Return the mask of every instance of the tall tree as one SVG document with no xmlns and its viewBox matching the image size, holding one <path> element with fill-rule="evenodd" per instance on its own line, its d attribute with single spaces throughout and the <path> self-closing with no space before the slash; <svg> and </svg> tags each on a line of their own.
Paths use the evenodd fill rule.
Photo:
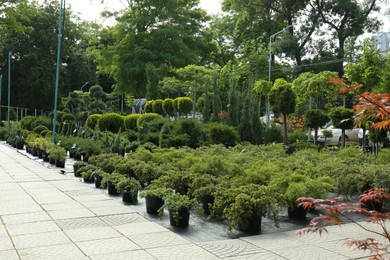
<svg viewBox="0 0 390 260">
<path fill-rule="evenodd" d="M 210 47 L 210 38 L 204 30 L 204 24 L 208 18 L 205 11 L 198 8 L 199 0 L 185 0 L 181 1 L 171 0 L 164 1 L 154 0 L 127 0 L 128 7 L 121 16 L 117 18 L 118 23 L 114 28 L 110 29 L 114 42 L 101 49 L 98 61 L 100 72 L 110 74 L 116 81 L 116 90 L 120 92 L 127 92 L 139 97 L 146 94 L 147 77 L 145 72 L 147 63 L 153 64 L 158 69 L 162 65 L 178 68 L 191 64 L 200 64 Z"/>
<path fill-rule="evenodd" d="M 379 10 L 378 4 L 378 0 L 357 1 L 355 0 L 315 0 L 315 3 L 320 13 L 322 23 L 328 25 L 332 31 L 332 34 L 338 42 L 338 47 L 336 51 L 336 57 L 340 60 L 339 63 L 338 73 L 341 78 L 344 74 L 344 69 L 343 65 L 345 54 L 345 43 L 348 38 L 355 37 L 361 35 L 365 32 L 372 32 L 378 29 L 380 25 L 378 18 L 369 16 L 372 13 Z"/>
</svg>

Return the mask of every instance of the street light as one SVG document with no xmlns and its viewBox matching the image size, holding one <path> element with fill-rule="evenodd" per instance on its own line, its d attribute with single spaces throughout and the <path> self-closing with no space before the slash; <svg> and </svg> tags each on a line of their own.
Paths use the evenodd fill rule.
<svg viewBox="0 0 390 260">
<path fill-rule="evenodd" d="M 59 81 L 59 77 L 61 57 L 61 49 L 62 29 L 62 25 L 63 9 L 62 11 L 63 4 L 63 0 L 61 0 L 60 3 L 59 25 L 58 38 L 58 45 L 57 56 L 56 71 L 55 92 L 54 104 L 53 113 L 53 119 L 52 138 L 52 142 L 56 144 L 56 129 L 57 109 L 58 95 Z"/>
<path fill-rule="evenodd" d="M 271 82 L 271 74 L 272 56 L 272 38 L 281 33 L 285 32 L 291 27 L 293 27 L 293 24 L 290 25 L 275 33 L 270 36 L 269 41 L 269 66 L 268 77 L 268 81 Z M 266 102 L 266 114 L 267 112 L 266 121 L 267 127 L 269 127 L 270 121 L 270 106 L 269 101 L 267 95 L 266 97 L 267 101 Z"/>
</svg>

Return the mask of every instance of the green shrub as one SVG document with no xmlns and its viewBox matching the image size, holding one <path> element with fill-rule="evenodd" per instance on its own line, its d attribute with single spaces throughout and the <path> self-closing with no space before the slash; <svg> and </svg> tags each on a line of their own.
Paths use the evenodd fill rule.
<svg viewBox="0 0 390 260">
<path fill-rule="evenodd" d="M 100 114 L 93 114 L 89 116 L 88 117 L 86 121 L 86 127 L 90 128 L 91 129 L 95 129 L 97 125 L 98 121 L 102 115 Z"/>
<path fill-rule="evenodd" d="M 175 112 L 174 103 L 173 99 L 169 98 L 168 98 L 163 101 L 162 107 L 165 113 L 166 114 L 170 116 L 173 116 Z"/>
<path fill-rule="evenodd" d="M 64 113 L 62 116 L 62 122 L 66 122 L 64 121 L 68 122 L 75 121 L 75 116 L 69 113 Z"/>
<path fill-rule="evenodd" d="M 98 126 L 101 131 L 109 131 L 115 133 L 117 133 L 121 130 L 119 129 L 124 129 L 124 118 L 120 115 L 116 113 L 106 113 L 101 116 L 98 121 Z"/>
<path fill-rule="evenodd" d="M 193 100 L 191 98 L 187 97 L 180 97 L 182 98 L 177 98 L 178 100 L 177 106 L 180 113 L 187 114 L 191 112 L 193 108 Z"/>
<path fill-rule="evenodd" d="M 276 124 L 277 123 L 271 123 L 270 126 L 265 128 L 265 143 L 274 143 L 274 142 L 278 143 L 283 142 L 283 138 L 281 126 Z"/>
<path fill-rule="evenodd" d="M 144 106 L 144 112 L 147 113 L 152 113 L 153 111 L 153 102 L 155 101 L 151 100 L 149 101 L 147 101 Z"/>
<path fill-rule="evenodd" d="M 137 120 L 143 115 L 141 114 L 131 114 L 127 116 L 126 116 L 124 120 L 125 129 L 127 130 L 131 130 L 136 131 L 137 129 Z"/>
<path fill-rule="evenodd" d="M 46 131 L 50 130 L 45 126 L 41 125 L 42 126 L 36 126 L 32 131 L 38 134 L 43 136 L 42 133 L 44 130 L 48 130 Z"/>
<path fill-rule="evenodd" d="M 162 119 L 162 116 L 155 113 L 148 113 L 144 114 L 140 117 L 137 120 L 137 127 L 138 129 L 146 123 L 147 123 L 156 119 Z"/>
<path fill-rule="evenodd" d="M 208 124 L 207 129 L 208 134 L 210 143 L 215 144 L 222 144 L 232 146 L 230 145 L 235 145 L 239 139 L 239 135 L 235 128 L 221 123 L 212 123 Z"/>
<path fill-rule="evenodd" d="M 159 114 L 160 115 L 164 115 L 163 104 L 163 100 L 159 99 L 155 100 L 154 101 L 152 104 L 152 109 L 153 113 Z"/>
<path fill-rule="evenodd" d="M 173 127 L 172 134 L 177 135 L 185 135 L 188 137 L 187 144 L 189 147 L 194 148 L 199 147 L 201 143 L 202 139 L 202 127 L 204 126 L 195 119 L 181 119 L 174 122 Z"/>
<path fill-rule="evenodd" d="M 301 141 L 306 141 L 307 139 L 307 131 L 295 131 L 297 132 L 288 133 L 288 139 L 291 143 L 295 143 L 300 141 L 303 142 Z"/>
</svg>

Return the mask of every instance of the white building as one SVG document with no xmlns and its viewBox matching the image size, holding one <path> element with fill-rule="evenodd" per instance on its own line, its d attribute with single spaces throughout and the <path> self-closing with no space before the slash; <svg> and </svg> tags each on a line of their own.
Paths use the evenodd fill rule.
<svg viewBox="0 0 390 260">
<path fill-rule="evenodd" d="M 386 32 L 382 32 L 377 35 L 373 37 L 375 41 L 376 47 L 376 49 L 381 53 L 387 54 L 390 50 L 390 32 L 384 33 Z"/>
</svg>

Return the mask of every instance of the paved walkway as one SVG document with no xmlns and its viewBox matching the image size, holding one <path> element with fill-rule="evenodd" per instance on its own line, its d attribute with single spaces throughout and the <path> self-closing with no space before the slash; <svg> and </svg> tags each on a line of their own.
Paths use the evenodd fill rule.
<svg viewBox="0 0 390 260">
<path fill-rule="evenodd" d="M 296 236 L 293 231 L 272 233 L 235 239 L 193 242 L 183 236 L 149 220 L 130 206 L 124 205 L 118 200 L 108 196 L 105 190 L 95 189 L 70 176 L 59 174 L 59 168 L 50 169 L 31 159 L 2 143 L 0 149 L 0 260 L 26 259 L 40 260 L 49 259 L 105 259 L 232 259 L 333 259 L 368 259 L 367 253 L 347 248 L 344 244 L 346 238 L 366 238 L 368 234 L 352 224 L 331 228 L 329 233 L 321 237 L 316 234 Z M 69 171 L 71 165 L 67 165 L 65 170 Z"/>
</svg>

